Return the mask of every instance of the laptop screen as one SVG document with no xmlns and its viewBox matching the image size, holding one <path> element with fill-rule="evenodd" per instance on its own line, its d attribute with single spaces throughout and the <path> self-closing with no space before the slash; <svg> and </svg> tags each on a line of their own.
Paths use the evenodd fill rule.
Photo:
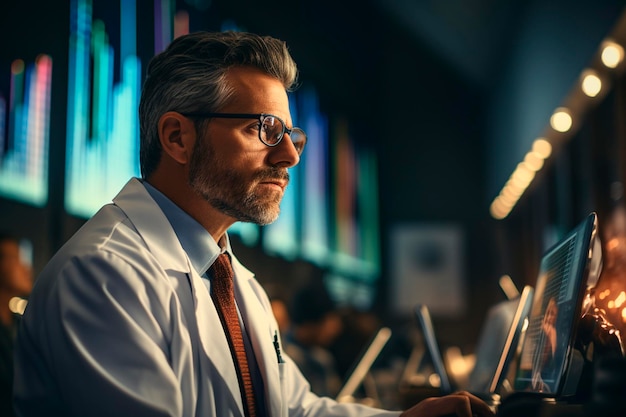
<svg viewBox="0 0 626 417">
<path fill-rule="evenodd" d="M 483 326 L 477 347 L 477 354 L 475 366 L 469 378 L 467 390 L 477 395 L 497 393 L 507 375 L 509 365 L 513 362 L 522 331 L 523 325 L 528 316 L 532 300 L 533 288 L 529 286 L 525 286 L 521 294 L 514 299 L 501 302 L 491 308 Z M 454 391 L 451 380 L 447 372 L 436 337 L 433 324 L 427 305 L 416 305 L 415 310 L 415 315 L 422 331 L 427 351 L 431 359 L 434 371 L 440 377 L 440 386 L 442 393 L 447 394 Z"/>
<path fill-rule="evenodd" d="M 556 397 L 562 394 L 569 363 L 572 357 L 577 325 L 579 321 L 586 284 L 588 264 L 592 248 L 591 244 L 597 228 L 597 221 L 595 213 L 591 213 L 585 220 L 543 255 L 535 288 L 533 303 L 529 318 L 529 326 L 524 339 L 514 384 L 515 391 L 534 392 Z"/>
<path fill-rule="evenodd" d="M 435 374 L 439 376 L 440 389 L 443 394 L 449 394 L 453 392 L 453 388 L 447 372 L 435 333 L 435 332 L 429 309 L 426 305 L 421 304 L 416 306 L 414 312 L 423 334 L 425 344 L 431 359 Z"/>
<path fill-rule="evenodd" d="M 335 399 L 339 402 L 354 402 L 353 395 L 363 381 L 372 366 L 391 336 L 391 329 L 385 327 L 381 327 L 369 343 L 364 351 L 356 362 L 347 379 L 337 395 Z"/>
<path fill-rule="evenodd" d="M 530 312 L 533 290 L 532 286 L 525 286 L 519 296 L 513 299 L 502 301 L 491 307 L 484 322 L 476 347 L 476 360 L 475 365 L 469 376 L 467 391 L 474 393 L 497 393 L 508 373 L 509 366 L 514 360 L 523 329 L 523 325 Z"/>
</svg>

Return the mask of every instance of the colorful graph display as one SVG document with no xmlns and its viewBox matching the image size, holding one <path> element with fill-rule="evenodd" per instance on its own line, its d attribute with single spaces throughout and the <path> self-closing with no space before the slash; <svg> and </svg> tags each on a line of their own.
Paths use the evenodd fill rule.
<svg viewBox="0 0 626 417">
<path fill-rule="evenodd" d="M 300 123 L 311 139 L 307 145 L 302 164 L 303 173 L 302 186 L 302 204 L 300 209 L 302 228 L 302 257 L 317 264 L 327 264 L 330 251 L 329 228 L 330 215 L 329 186 L 329 128 L 328 117 L 320 111 L 318 96 L 312 88 L 302 89 L 300 104 L 302 117 Z"/>
<path fill-rule="evenodd" d="M 376 157 L 372 150 L 365 147 L 357 147 L 350 131 L 348 123 L 344 121 L 336 124 L 334 146 L 334 177 L 332 182 L 334 186 L 334 242 L 333 246 L 334 258 L 333 262 L 339 270 L 356 271 L 360 276 L 373 279 L 379 271 L 380 257 L 378 221 L 378 174 Z"/>
<path fill-rule="evenodd" d="M 66 185 L 65 204 L 67 212 L 77 216 L 88 217 L 112 199 L 130 177 L 139 175 L 137 111 L 141 79 L 141 64 L 136 54 L 136 6 L 134 1 L 121 1 L 119 62 L 115 62 L 114 50 L 108 39 L 105 24 L 100 20 L 93 20 L 92 5 L 89 0 L 73 0 L 71 4 L 67 122 Z M 119 69 L 119 80 L 114 82 L 115 69 Z"/>
<path fill-rule="evenodd" d="M 48 200 L 48 163 L 50 128 L 50 96 L 52 77 L 52 57 L 41 54 L 33 64 L 26 65 L 23 60 L 17 60 L 12 63 L 11 70 L 10 95 L 8 101 L 0 95 L 0 195 L 39 207 L 45 206 Z"/>
</svg>

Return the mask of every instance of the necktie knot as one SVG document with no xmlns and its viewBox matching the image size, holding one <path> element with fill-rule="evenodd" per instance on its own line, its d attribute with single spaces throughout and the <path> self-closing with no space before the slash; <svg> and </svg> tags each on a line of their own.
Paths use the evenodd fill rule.
<svg viewBox="0 0 626 417">
<path fill-rule="evenodd" d="M 232 304 L 234 307 L 234 295 L 233 272 L 229 255 L 225 253 L 221 253 L 218 257 L 209 270 L 209 274 L 213 277 L 212 287 L 212 291 L 215 297 L 217 297 L 220 305 L 229 306 Z"/>
</svg>

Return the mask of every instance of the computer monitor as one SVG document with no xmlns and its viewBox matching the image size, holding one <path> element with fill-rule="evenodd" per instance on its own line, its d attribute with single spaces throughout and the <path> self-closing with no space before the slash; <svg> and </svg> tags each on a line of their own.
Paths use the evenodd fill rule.
<svg viewBox="0 0 626 417">
<path fill-rule="evenodd" d="M 592 212 L 588 217 L 556 244 L 546 251 L 542 258 L 529 320 L 529 326 L 523 342 L 520 359 L 515 376 L 514 391 L 538 393 L 544 396 L 556 398 L 574 395 L 580 373 L 582 356 L 574 347 L 577 326 L 579 322 L 592 258 L 597 227 L 597 216 Z"/>
</svg>

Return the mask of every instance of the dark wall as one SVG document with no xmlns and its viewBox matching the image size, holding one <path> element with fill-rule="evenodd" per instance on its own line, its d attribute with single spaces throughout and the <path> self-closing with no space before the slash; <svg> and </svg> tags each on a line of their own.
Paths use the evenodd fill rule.
<svg viewBox="0 0 626 417">
<path fill-rule="evenodd" d="M 452 318 L 447 324 L 453 331 L 443 330 L 442 334 L 451 337 L 441 342 L 473 341 L 486 306 L 499 297 L 496 277 L 491 270 L 492 263 L 490 257 L 492 239 L 489 232 L 493 220 L 488 217 L 488 209 L 483 202 L 485 178 L 484 149 L 485 101 L 483 92 L 468 84 L 463 76 L 448 66 L 428 48 L 411 41 L 401 30 L 391 27 L 386 31 L 385 52 L 377 78 L 379 85 L 378 98 L 380 119 L 389 123 L 379 123 L 381 168 L 380 174 L 382 214 L 381 218 L 385 239 L 391 239 L 389 232 L 397 224 L 417 224 L 452 225 L 459 228 L 463 235 L 461 254 L 463 265 L 461 278 L 466 284 L 467 309 L 462 326 L 455 326 L 459 318 Z M 395 255 L 387 251 L 385 255 L 386 271 L 390 270 Z M 383 282 L 389 286 L 390 275 L 383 275 Z M 392 294 L 385 298 L 387 303 L 393 303 Z"/>
</svg>

